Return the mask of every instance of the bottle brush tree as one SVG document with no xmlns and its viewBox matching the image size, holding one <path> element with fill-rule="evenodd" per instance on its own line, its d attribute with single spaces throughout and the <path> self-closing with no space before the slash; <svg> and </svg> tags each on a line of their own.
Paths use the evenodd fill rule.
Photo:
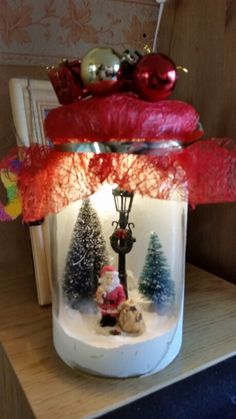
<svg viewBox="0 0 236 419">
<path fill-rule="evenodd" d="M 175 286 L 174 282 L 171 278 L 171 274 L 166 257 L 162 249 L 162 246 L 158 236 L 154 231 L 150 237 L 149 243 L 144 265 L 139 281 L 139 290 L 145 297 L 149 299 L 155 303 L 160 307 L 171 304 L 173 303 L 175 295 Z"/>
<path fill-rule="evenodd" d="M 74 228 L 70 245 L 65 264 L 63 290 L 70 307 L 76 308 L 81 300 L 88 299 L 94 296 L 97 286 L 101 267 L 108 264 L 108 257 L 105 240 L 103 236 L 101 225 L 96 212 L 92 206 L 89 199 L 85 199 L 82 203 Z"/>
</svg>

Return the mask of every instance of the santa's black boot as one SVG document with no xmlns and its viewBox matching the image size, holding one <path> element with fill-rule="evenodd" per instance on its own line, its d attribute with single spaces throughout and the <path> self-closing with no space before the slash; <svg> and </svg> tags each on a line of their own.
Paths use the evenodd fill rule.
<svg viewBox="0 0 236 419">
<path fill-rule="evenodd" d="M 117 322 L 115 317 L 109 316 L 109 322 L 108 320 L 109 323 L 110 328 L 111 327 L 115 326 Z"/>
<path fill-rule="evenodd" d="M 104 316 L 103 316 L 100 322 L 100 326 L 103 327 L 112 327 L 116 325 L 116 318 L 108 315 Z"/>
<path fill-rule="evenodd" d="M 109 316 L 102 316 L 101 320 L 100 321 L 100 325 L 101 327 L 105 327 L 109 325 Z"/>
</svg>

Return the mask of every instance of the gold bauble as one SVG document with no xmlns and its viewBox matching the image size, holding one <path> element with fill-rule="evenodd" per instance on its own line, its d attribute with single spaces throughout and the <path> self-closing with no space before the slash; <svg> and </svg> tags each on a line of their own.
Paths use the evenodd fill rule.
<svg viewBox="0 0 236 419">
<path fill-rule="evenodd" d="M 112 48 L 102 47 L 96 47 L 88 52 L 81 62 L 81 78 L 89 93 L 96 95 L 105 95 L 111 93 L 119 88 L 121 81 L 121 59 L 119 55 Z"/>
</svg>

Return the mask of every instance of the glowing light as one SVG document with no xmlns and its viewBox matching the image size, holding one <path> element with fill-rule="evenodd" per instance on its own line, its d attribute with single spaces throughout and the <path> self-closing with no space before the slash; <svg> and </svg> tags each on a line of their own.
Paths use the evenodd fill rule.
<svg viewBox="0 0 236 419">
<path fill-rule="evenodd" d="M 91 196 L 90 198 L 94 205 L 97 210 L 102 212 L 103 213 L 115 213 L 114 201 L 112 193 L 112 190 L 116 188 L 119 185 L 114 184 L 110 184 L 104 183 L 106 184 L 101 185 L 98 191 Z"/>
</svg>

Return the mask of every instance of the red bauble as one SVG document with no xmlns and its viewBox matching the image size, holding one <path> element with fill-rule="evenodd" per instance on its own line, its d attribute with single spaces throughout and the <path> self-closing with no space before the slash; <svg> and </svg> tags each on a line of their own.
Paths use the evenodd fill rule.
<svg viewBox="0 0 236 419">
<path fill-rule="evenodd" d="M 73 102 L 81 99 L 87 95 L 87 92 L 84 86 L 80 76 L 80 61 L 76 60 L 71 62 L 65 60 L 57 67 L 52 67 L 48 69 L 48 76 L 52 84 L 60 104 L 64 105 L 73 103 Z"/>
<path fill-rule="evenodd" d="M 159 53 L 153 53 L 143 56 L 136 66 L 134 73 L 134 86 L 135 90 L 139 95 L 143 99 L 153 102 L 164 99 L 170 95 L 174 88 L 176 83 L 177 77 L 176 68 L 174 62 L 170 58 L 163 54 Z"/>
</svg>

